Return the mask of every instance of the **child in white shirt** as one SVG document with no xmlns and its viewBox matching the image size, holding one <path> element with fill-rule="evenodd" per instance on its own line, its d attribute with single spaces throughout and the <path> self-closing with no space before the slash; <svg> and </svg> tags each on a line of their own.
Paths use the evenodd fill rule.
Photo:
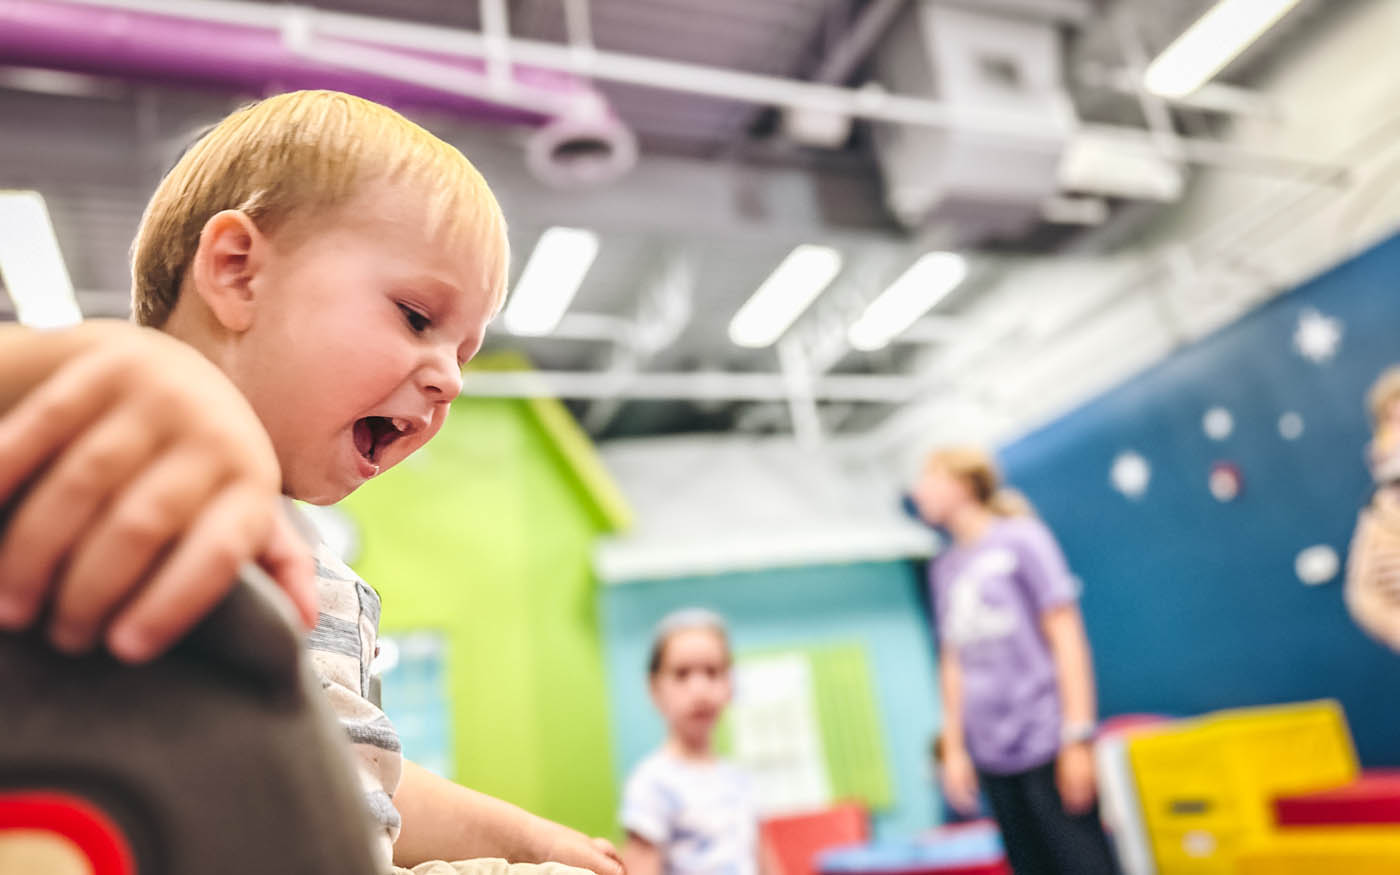
<svg viewBox="0 0 1400 875">
<path fill-rule="evenodd" d="M 747 776 L 732 764 L 717 757 L 713 748 L 715 726 L 732 697 L 731 658 L 725 621 L 709 611 L 691 609 L 670 614 L 658 625 L 649 663 L 650 693 L 669 730 L 666 743 L 636 766 L 625 787 L 620 820 L 628 835 L 622 856 L 628 875 L 755 875 L 760 871 L 758 823 L 755 794 Z"/>
</svg>

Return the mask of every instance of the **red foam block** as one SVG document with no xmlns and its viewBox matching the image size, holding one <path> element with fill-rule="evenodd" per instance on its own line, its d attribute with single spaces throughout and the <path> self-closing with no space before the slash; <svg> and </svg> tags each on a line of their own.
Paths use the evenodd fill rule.
<svg viewBox="0 0 1400 875">
<path fill-rule="evenodd" d="M 1363 773 L 1357 781 L 1344 787 L 1318 792 L 1277 797 L 1274 801 L 1275 818 L 1279 827 L 1300 827 L 1304 826 L 1400 824 L 1400 770 L 1377 770 Z"/>
</svg>

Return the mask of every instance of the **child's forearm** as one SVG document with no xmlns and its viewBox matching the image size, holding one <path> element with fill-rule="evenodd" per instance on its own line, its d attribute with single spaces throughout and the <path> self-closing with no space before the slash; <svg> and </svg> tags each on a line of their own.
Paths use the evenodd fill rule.
<svg viewBox="0 0 1400 875">
<path fill-rule="evenodd" d="M 541 862 L 539 853 L 532 853 L 530 837 L 541 819 L 513 805 L 458 785 L 405 760 L 402 781 L 393 799 L 403 821 L 402 831 L 394 850 L 395 864 L 408 868 L 428 860 L 450 860 L 497 857 L 513 862 Z"/>
<path fill-rule="evenodd" d="M 1076 606 L 1070 605 L 1053 609 L 1044 616 L 1042 622 L 1055 665 L 1063 720 L 1067 726 L 1092 726 L 1097 720 L 1095 688 L 1089 647 L 1080 612 Z"/>
<path fill-rule="evenodd" d="M 393 800 L 402 817 L 402 830 L 394 849 L 394 864 L 408 868 L 434 859 L 451 861 L 487 857 L 503 858 L 512 863 L 556 862 L 592 871 L 598 875 L 623 875 L 615 849 L 608 843 L 530 813 L 514 805 L 461 786 L 405 760 L 403 778 Z"/>
</svg>

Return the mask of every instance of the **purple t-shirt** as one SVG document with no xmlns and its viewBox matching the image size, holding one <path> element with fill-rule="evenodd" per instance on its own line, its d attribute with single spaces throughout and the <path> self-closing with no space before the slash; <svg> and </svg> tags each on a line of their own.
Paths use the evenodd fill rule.
<svg viewBox="0 0 1400 875">
<path fill-rule="evenodd" d="M 970 756 L 979 769 L 999 775 L 1034 769 L 1056 757 L 1060 744 L 1061 716 L 1055 666 L 1041 626 L 1041 616 L 1050 609 L 1076 601 L 1078 586 L 1051 532 L 1033 516 L 997 519 L 976 544 L 951 546 L 932 561 L 929 574 L 942 649 L 955 648 L 961 666 L 965 733 Z"/>
</svg>

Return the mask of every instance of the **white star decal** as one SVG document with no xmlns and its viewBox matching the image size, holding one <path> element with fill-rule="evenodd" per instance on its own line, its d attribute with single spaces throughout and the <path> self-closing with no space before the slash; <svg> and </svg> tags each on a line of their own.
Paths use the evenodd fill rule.
<svg viewBox="0 0 1400 875">
<path fill-rule="evenodd" d="M 1344 330 L 1344 325 L 1340 319 L 1327 316 L 1316 310 L 1309 308 L 1300 315 L 1293 337 L 1293 342 L 1296 352 L 1316 364 L 1323 364 L 1334 358 L 1340 345 Z"/>
</svg>

